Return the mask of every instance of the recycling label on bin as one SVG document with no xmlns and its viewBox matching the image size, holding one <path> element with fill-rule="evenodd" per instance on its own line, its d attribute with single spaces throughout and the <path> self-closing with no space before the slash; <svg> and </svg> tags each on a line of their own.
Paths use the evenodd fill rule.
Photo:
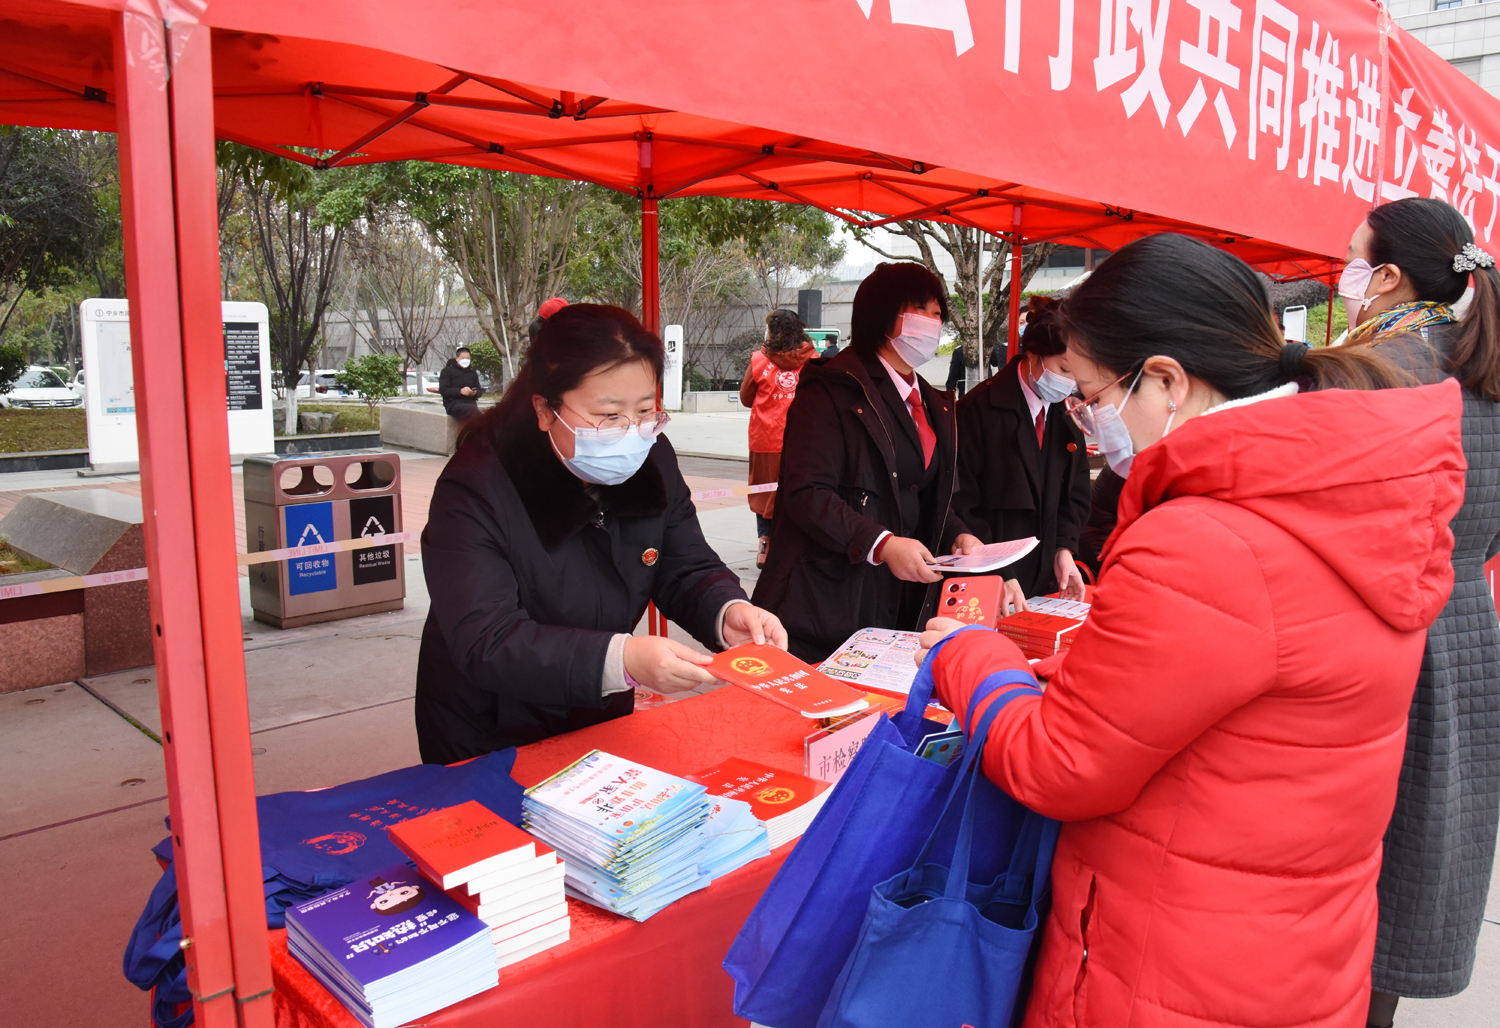
<svg viewBox="0 0 1500 1028">
<path fill-rule="evenodd" d="M 332 502 L 291 505 L 284 507 L 287 546 L 292 547 L 316 545 L 335 541 Z M 333 590 L 337 587 L 336 554 L 328 553 L 309 557 L 296 558 L 286 561 L 288 589 L 289 595 L 300 595 Z"/>
<path fill-rule="evenodd" d="M 350 539 L 395 532 L 394 509 L 394 496 L 387 496 L 353 499 L 349 501 L 350 523 Z M 352 583 L 356 586 L 397 579 L 395 544 L 352 550 Z"/>
</svg>

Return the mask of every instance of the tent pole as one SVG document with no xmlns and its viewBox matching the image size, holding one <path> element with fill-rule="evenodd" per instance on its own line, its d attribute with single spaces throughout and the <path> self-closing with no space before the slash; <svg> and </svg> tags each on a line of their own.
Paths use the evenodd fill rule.
<svg viewBox="0 0 1500 1028">
<path fill-rule="evenodd" d="M 654 196 L 648 195 L 641 198 L 642 280 L 642 322 L 649 331 L 659 334 L 661 330 L 660 320 L 659 273 L 659 232 L 658 201 Z"/>
<path fill-rule="evenodd" d="M 209 42 L 207 28 L 181 24 L 170 42 L 158 19 L 128 11 L 115 16 L 114 37 L 122 210 L 139 443 L 145 542 L 174 857 L 188 974 L 198 1023 L 206 1028 L 258 1028 L 271 1025 L 269 962 L 245 693 L 223 377 Z"/>
<path fill-rule="evenodd" d="M 1011 261 L 1009 295 L 1007 359 L 1014 359 L 1019 350 L 1019 326 L 1021 291 L 1021 277 L 1023 261 L 1023 238 L 1021 230 L 1022 220 L 1022 206 L 1018 204 L 1013 207 L 1013 223 L 1014 231 L 1011 242 Z"/>
</svg>

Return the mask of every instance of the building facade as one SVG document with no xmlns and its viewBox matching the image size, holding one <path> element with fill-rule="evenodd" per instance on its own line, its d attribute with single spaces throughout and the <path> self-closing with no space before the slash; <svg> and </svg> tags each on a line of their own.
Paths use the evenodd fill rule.
<svg viewBox="0 0 1500 1028">
<path fill-rule="evenodd" d="M 1493 95 L 1500 96 L 1500 3 L 1495 0 L 1388 0 L 1387 7 L 1399 25 L 1417 39 Z"/>
</svg>

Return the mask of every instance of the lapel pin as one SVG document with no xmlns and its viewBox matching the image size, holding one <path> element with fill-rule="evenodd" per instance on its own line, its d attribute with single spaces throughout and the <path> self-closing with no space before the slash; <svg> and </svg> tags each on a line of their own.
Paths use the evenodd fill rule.
<svg viewBox="0 0 1500 1028">
<path fill-rule="evenodd" d="M 647 566 L 654 566 L 659 557 L 659 551 L 655 548 L 647 548 L 641 555 L 642 562 Z"/>
</svg>

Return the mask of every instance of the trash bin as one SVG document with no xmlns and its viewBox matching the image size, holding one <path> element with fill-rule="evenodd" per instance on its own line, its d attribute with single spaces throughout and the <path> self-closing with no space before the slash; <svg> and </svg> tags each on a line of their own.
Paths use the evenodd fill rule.
<svg viewBox="0 0 1500 1028">
<path fill-rule="evenodd" d="M 260 552 L 402 531 L 399 457 L 393 453 L 361 451 L 321 453 L 282 458 L 271 455 L 248 456 L 242 464 L 248 552 Z M 405 595 L 404 546 L 394 544 L 249 565 L 251 601 L 255 619 L 282 629 L 403 608 Z"/>
</svg>

